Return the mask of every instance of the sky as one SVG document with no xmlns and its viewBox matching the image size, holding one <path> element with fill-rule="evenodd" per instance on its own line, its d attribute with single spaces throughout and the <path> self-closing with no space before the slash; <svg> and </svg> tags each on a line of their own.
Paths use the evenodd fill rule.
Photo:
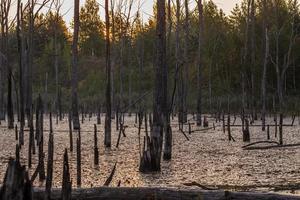
<svg viewBox="0 0 300 200">
<path fill-rule="evenodd" d="M 230 11 L 234 8 L 236 4 L 241 2 L 243 0 L 213 0 L 219 8 L 222 8 L 226 14 L 230 14 Z M 68 25 L 71 20 L 72 20 L 73 16 L 73 9 L 74 1 L 72 0 L 64 0 L 63 11 L 61 12 L 65 14 L 64 17 L 67 22 Z M 143 4 L 141 9 L 143 14 L 142 14 L 144 18 L 147 18 L 152 15 L 153 3 L 155 1 L 151 0 L 142 0 Z M 98 3 L 103 6 L 104 4 L 104 0 L 97 0 Z M 101 7 L 100 14 L 103 17 L 104 10 Z M 85 1 L 86 0 L 80 0 L 80 4 L 83 5 Z M 190 0 L 190 2 L 194 2 L 196 0 Z"/>
</svg>

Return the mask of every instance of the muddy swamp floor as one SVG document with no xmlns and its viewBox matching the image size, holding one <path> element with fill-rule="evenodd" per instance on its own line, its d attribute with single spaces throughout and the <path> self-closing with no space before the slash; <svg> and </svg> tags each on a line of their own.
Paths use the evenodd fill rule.
<svg viewBox="0 0 300 200">
<path fill-rule="evenodd" d="M 296 146 L 254 150 L 246 150 L 241 147 L 249 143 L 243 143 L 241 127 L 231 127 L 231 133 L 236 142 L 229 142 L 227 133 L 223 133 L 222 122 L 216 123 L 214 118 L 209 118 L 210 128 L 214 122 L 217 128 L 203 131 L 198 131 L 188 134 L 188 125 L 184 128 L 189 139 L 188 141 L 178 129 L 177 117 L 172 120 L 173 138 L 173 147 L 172 160 L 168 162 L 162 160 L 162 167 L 159 173 L 144 174 L 139 172 L 139 145 L 138 130 L 134 114 L 130 118 L 127 114 L 125 118 L 126 132 L 126 137 L 121 137 L 119 148 L 115 147 L 117 142 L 118 134 L 114 119 L 112 126 L 112 147 L 109 151 L 103 146 L 104 134 L 104 124 L 98 125 L 98 145 L 100 153 L 99 166 L 94 166 L 93 162 L 94 130 L 94 124 L 96 124 L 96 117 L 88 118 L 81 124 L 82 156 L 82 188 L 101 187 L 109 175 L 116 161 L 118 166 L 111 185 L 116 187 L 120 180 L 122 187 L 146 187 L 150 186 L 183 188 L 187 184 L 194 182 L 208 187 L 238 191 L 258 191 L 300 194 L 300 146 Z M 68 119 L 66 117 L 57 124 L 53 118 L 54 140 L 54 162 L 53 183 L 55 188 L 60 188 L 62 184 L 62 170 L 64 149 L 69 147 Z M 2 122 L 0 133 L 0 184 L 2 184 L 9 158 L 15 156 L 15 130 L 9 130 L 5 128 L 6 122 Z M 297 118 L 293 126 L 283 126 L 283 138 L 284 144 L 300 144 L 300 127 Z M 76 142 L 77 133 L 73 132 L 74 151 L 69 153 L 70 170 L 73 187 L 76 187 Z M 251 142 L 263 141 L 267 140 L 267 132 L 262 132 L 260 126 L 250 127 Z M 22 164 L 27 165 L 29 131 L 25 131 L 25 146 L 22 147 L 20 155 Z M 47 158 L 47 145 L 49 132 L 44 131 L 44 144 L 45 158 Z M 275 127 L 270 127 L 270 141 L 279 141 L 275 136 Z M 33 167 L 28 171 L 32 174 L 37 166 L 37 153 L 33 158 Z M 44 129 L 49 131 L 49 118 L 45 117 Z M 40 187 L 44 186 L 45 182 L 39 182 L 37 178 L 33 185 Z M 284 118 L 284 124 L 291 124 L 292 118 Z M 274 124 L 273 118 L 267 118 L 267 124 Z M 145 133 L 144 124 L 141 133 L 141 140 Z M 192 125 L 192 130 L 204 129 Z M 241 124 L 241 119 L 237 118 L 235 124 Z M 259 126 L 260 121 L 254 123 Z"/>
</svg>

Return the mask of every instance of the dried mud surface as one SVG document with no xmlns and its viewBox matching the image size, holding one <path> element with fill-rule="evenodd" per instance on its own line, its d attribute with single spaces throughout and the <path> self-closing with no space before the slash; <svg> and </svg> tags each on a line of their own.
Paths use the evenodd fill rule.
<svg viewBox="0 0 300 200">
<path fill-rule="evenodd" d="M 300 194 L 297 190 L 291 189 L 290 185 L 296 186 L 300 185 L 300 147 L 277 148 L 264 150 L 243 150 L 242 146 L 246 144 L 242 142 L 241 127 L 232 127 L 232 135 L 237 142 L 228 142 L 227 133 L 223 134 L 221 123 L 216 123 L 216 130 L 210 130 L 191 133 L 189 142 L 178 129 L 177 119 L 172 120 L 173 134 L 173 150 L 172 161 L 168 162 L 162 161 L 162 168 L 160 173 L 145 174 L 139 173 L 139 146 L 138 131 L 134 116 L 130 117 L 126 116 L 125 121 L 127 137 L 121 137 L 119 148 L 115 147 L 117 141 L 118 133 L 115 128 L 115 121 L 113 121 L 112 146 L 111 150 L 105 149 L 103 144 L 104 124 L 98 125 L 98 144 L 100 151 L 100 163 L 98 167 L 93 165 L 94 126 L 97 118 L 86 119 L 82 126 L 82 188 L 102 186 L 111 171 L 115 162 L 117 162 L 117 169 L 111 186 L 116 186 L 121 180 L 121 186 L 130 187 L 150 186 L 167 187 L 185 187 L 184 183 L 196 182 L 209 187 L 228 188 L 232 190 L 247 190 L 274 191 L 274 186 L 287 186 L 286 192 Z M 69 147 L 69 141 L 68 122 L 66 118 L 56 126 L 54 118 L 54 168 L 53 181 L 54 187 L 62 187 L 62 165 L 64 149 Z M 3 122 L 0 131 L 0 185 L 3 180 L 9 158 L 15 155 L 15 130 L 8 130 L 3 126 L 5 122 Z M 300 127 L 296 118 L 295 126 L 283 128 L 284 144 L 293 144 L 300 143 Z M 76 142 L 77 132 L 73 134 L 74 152 L 69 154 L 70 170 L 73 186 L 76 187 Z M 250 127 L 251 137 L 251 142 L 267 140 L 267 133 L 261 131 L 261 127 Z M 22 164 L 27 165 L 28 140 L 29 134 L 25 131 L 25 144 L 20 153 Z M 44 136 L 44 149 L 47 159 L 47 145 L 49 132 L 45 131 Z M 37 153 L 33 158 L 33 168 L 28 170 L 32 174 L 37 165 Z M 274 134 L 274 127 L 270 127 L 271 140 L 278 141 Z M 50 119 L 46 118 L 44 127 L 48 129 Z M 34 186 L 43 186 L 44 184 L 37 179 Z M 290 118 L 284 119 L 284 124 L 292 123 Z M 273 120 L 269 118 L 267 123 L 274 124 Z M 210 119 L 210 126 L 215 123 L 214 119 Z M 146 134 L 143 128 L 141 138 Z M 193 125 L 192 130 L 200 129 Z M 240 124 L 241 120 L 237 119 L 236 124 Z"/>
</svg>

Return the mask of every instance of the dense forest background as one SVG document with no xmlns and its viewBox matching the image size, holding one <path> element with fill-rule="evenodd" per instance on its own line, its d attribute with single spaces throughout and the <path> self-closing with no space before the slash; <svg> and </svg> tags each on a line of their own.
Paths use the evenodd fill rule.
<svg viewBox="0 0 300 200">
<path fill-rule="evenodd" d="M 244 0 L 241 4 L 236 6 L 228 16 L 211 1 L 204 1 L 203 55 L 202 81 L 203 109 L 206 113 L 222 107 L 232 111 L 241 107 L 242 101 L 245 97 L 246 109 L 252 106 L 257 110 L 261 110 L 261 101 L 263 72 L 266 38 L 269 43 L 269 53 L 267 66 L 266 87 L 267 110 L 271 111 L 277 108 L 279 100 L 278 87 L 282 87 L 284 107 L 290 111 L 299 111 L 300 79 L 300 39 L 299 35 L 300 15 L 298 5 L 293 0 L 277 0 L 267 1 L 267 12 L 263 12 L 262 1 L 255 1 L 254 7 L 248 6 L 248 1 Z M 152 16 L 145 22 L 140 11 L 133 13 L 128 6 L 121 5 L 117 3 L 112 6 L 111 17 L 111 36 L 112 48 L 111 52 L 112 68 L 112 100 L 114 106 L 118 105 L 122 107 L 134 103 L 139 97 L 143 96 L 145 104 L 149 109 L 152 104 L 152 95 L 154 72 L 156 20 Z M 70 108 L 71 90 L 71 56 L 72 34 L 62 15 L 53 9 L 47 13 L 39 13 L 36 17 L 34 25 L 33 77 L 33 92 L 34 98 L 41 94 L 48 105 L 54 108 L 58 92 L 61 96 L 63 108 L 66 112 Z M 100 8 L 96 0 L 87 0 L 80 10 L 79 55 L 79 105 L 87 107 L 104 103 L 105 81 L 105 23 L 100 16 Z M 176 63 L 187 70 L 187 107 L 190 112 L 195 111 L 197 95 L 197 59 L 199 30 L 198 9 L 192 6 L 187 11 L 182 5 L 179 22 L 176 18 L 176 6 L 173 5 L 170 19 L 168 19 L 168 49 L 169 87 L 174 88 L 176 69 Z M 19 69 L 18 60 L 16 24 L 12 23 L 9 28 L 8 39 L 8 52 L 2 52 L 8 56 L 13 76 L 14 100 L 17 99 Z M 7 85 L 6 76 L 7 70 L 1 67 L 1 98 L 4 103 Z M 23 31 L 24 35 L 28 29 L 25 15 Z M 175 46 L 179 47 L 180 57 L 176 58 Z M 56 78 L 56 64 L 58 68 L 58 77 Z M 265 37 L 265 27 L 267 27 L 267 37 Z M 170 89 L 170 96 L 174 89 Z M 185 17 L 188 12 L 189 18 Z"/>
</svg>

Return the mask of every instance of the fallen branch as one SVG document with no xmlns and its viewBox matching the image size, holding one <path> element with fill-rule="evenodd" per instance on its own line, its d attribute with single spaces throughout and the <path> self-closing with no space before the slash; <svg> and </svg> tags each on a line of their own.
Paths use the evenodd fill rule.
<svg viewBox="0 0 300 200">
<path fill-rule="evenodd" d="M 117 162 L 116 162 L 109 177 L 107 179 L 104 184 L 104 186 L 109 186 L 112 180 L 115 173 L 116 169 Z"/>
<path fill-rule="evenodd" d="M 257 142 L 251 143 L 250 144 L 243 146 L 242 147 L 242 148 L 246 148 L 257 144 L 275 144 L 279 145 L 279 143 L 275 141 L 261 141 Z"/>
<path fill-rule="evenodd" d="M 192 182 L 190 183 L 185 183 L 182 185 L 189 186 L 196 186 L 204 190 L 219 190 L 217 188 L 213 188 L 207 187 L 196 182 Z"/>
<path fill-rule="evenodd" d="M 180 129 L 180 132 L 184 135 L 187 140 L 188 142 L 189 140 L 189 138 L 188 137 L 182 129 Z"/>
</svg>

